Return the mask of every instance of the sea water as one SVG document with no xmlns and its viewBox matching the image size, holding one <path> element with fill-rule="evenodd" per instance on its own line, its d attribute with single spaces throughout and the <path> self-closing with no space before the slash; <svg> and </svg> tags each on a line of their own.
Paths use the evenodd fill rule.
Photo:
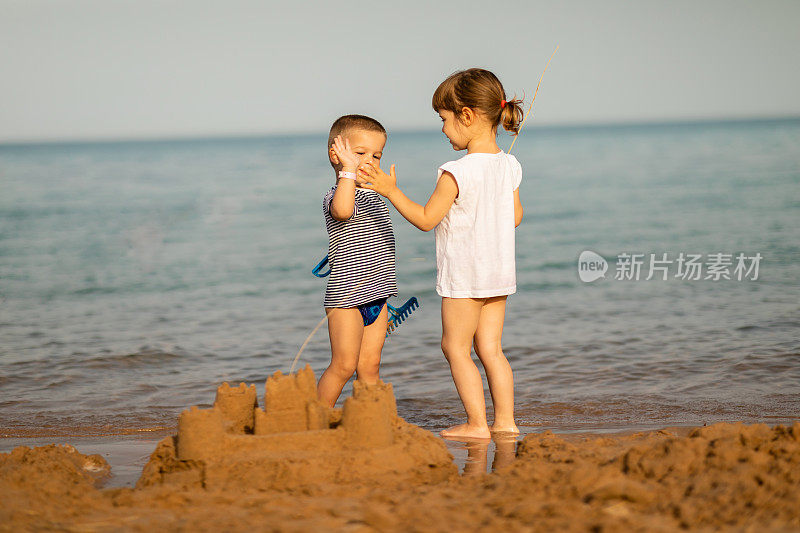
<svg viewBox="0 0 800 533">
<path fill-rule="evenodd" d="M 0 146 L 0 432 L 5 435 L 123 432 L 174 425 L 179 411 L 193 404 L 209 405 L 221 381 L 257 383 L 261 395 L 265 378 L 277 370 L 287 371 L 301 344 L 321 318 L 325 282 L 309 272 L 328 251 L 320 202 L 334 177 L 326 156 L 326 135 L 228 139 Z M 524 169 L 520 193 L 526 216 L 516 233 L 518 291 L 508 299 L 502 347 L 514 370 L 518 424 L 524 427 L 575 429 L 641 428 L 709 423 L 722 420 L 777 423 L 800 417 L 800 120 L 777 120 L 586 127 L 529 127 L 513 148 Z M 440 300 L 434 289 L 436 273 L 433 232 L 419 232 L 390 207 L 397 240 L 398 304 L 415 295 L 422 304 L 387 340 L 382 358 L 381 378 L 394 384 L 400 416 L 433 431 L 463 420 L 463 411 L 440 349 Z M 396 163 L 399 183 L 412 199 L 423 203 L 434 188 L 437 164 L 459 157 L 439 132 L 390 133 L 382 164 Z M 311 340 L 299 360 L 320 375 L 331 357 L 325 326 Z M 589 250 L 607 263 L 605 277 L 587 283 L 579 276 L 578 257 Z M 701 279 L 679 275 L 679 254 L 699 256 Z M 734 271 L 740 254 L 751 270 Z M 625 267 L 626 257 L 634 257 L 641 271 Z"/>
</svg>

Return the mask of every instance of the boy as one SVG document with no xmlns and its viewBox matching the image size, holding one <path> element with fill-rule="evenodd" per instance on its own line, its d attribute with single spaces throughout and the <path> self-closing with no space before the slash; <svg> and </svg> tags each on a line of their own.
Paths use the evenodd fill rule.
<svg viewBox="0 0 800 533">
<path fill-rule="evenodd" d="M 328 141 L 328 155 L 337 180 L 323 200 L 323 209 L 329 241 L 329 262 L 331 270 L 324 301 L 327 316 L 331 349 L 331 363 L 319 379 L 318 396 L 325 404 L 333 407 L 347 381 L 356 372 L 358 380 L 372 384 L 378 382 L 381 353 L 387 330 L 388 313 L 386 305 L 387 298 L 397 295 L 395 264 L 395 241 L 389 212 L 381 196 L 374 192 L 356 186 L 356 172 L 360 165 L 369 162 L 379 162 L 387 139 L 386 131 L 378 121 L 362 115 L 346 115 L 336 120 L 331 128 Z"/>
</svg>

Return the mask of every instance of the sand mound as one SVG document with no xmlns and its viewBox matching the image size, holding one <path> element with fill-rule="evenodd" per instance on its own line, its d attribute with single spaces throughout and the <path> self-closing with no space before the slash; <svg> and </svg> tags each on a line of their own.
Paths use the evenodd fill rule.
<svg viewBox="0 0 800 533">
<path fill-rule="evenodd" d="M 278 372 L 267 380 L 265 387 L 265 410 L 258 407 L 254 385 L 232 388 L 225 384 L 218 388 L 214 408 L 202 410 L 194 407 L 180 414 L 178 435 L 161 441 L 145 468 L 137 486 L 141 488 L 161 484 L 179 487 L 201 487 L 206 489 L 247 490 L 287 489 L 331 483 L 430 483 L 446 480 L 457 474 L 452 458 L 441 440 L 398 417 L 391 384 L 366 385 L 356 380 L 352 397 L 347 399 L 341 412 L 324 407 L 316 398 L 316 381 L 310 366 L 295 375 L 285 376 Z"/>
<path fill-rule="evenodd" d="M 550 433 L 528 435 L 518 447 L 518 459 L 508 471 L 491 482 L 491 500 L 511 511 L 511 516 L 524 520 L 536 517 L 553 527 L 572 530 L 587 526 L 616 529 L 671 530 L 678 528 L 734 528 L 757 524 L 760 530 L 800 528 L 800 422 L 790 428 L 779 426 L 773 429 L 765 425 L 719 424 L 694 430 L 685 438 L 664 431 L 623 437 L 593 439 L 574 443 Z M 577 516 L 582 516 L 581 527 L 570 525 Z"/>
<path fill-rule="evenodd" d="M 517 459 L 493 474 L 459 478 L 441 440 L 397 417 L 391 385 L 365 386 L 357 382 L 342 411 L 326 409 L 315 400 L 313 373 L 308 369 L 294 376 L 275 375 L 267 381 L 264 409 L 258 408 L 254 386 L 220 387 L 213 409 L 191 409 L 181 414 L 178 435 L 162 441 L 152 455 L 136 489 L 95 490 L 94 481 L 108 469 L 102 458 L 83 456 L 70 447 L 19 448 L 0 457 L 0 530 L 141 531 L 166 530 L 203 531 L 307 531 L 311 530 L 404 531 L 800 531 L 800 424 L 770 428 L 764 425 L 720 424 L 697 429 L 682 437 L 667 430 L 623 436 L 558 436 L 549 432 L 528 435 L 517 447 Z"/>
<path fill-rule="evenodd" d="M 496 473 L 393 495 L 390 506 L 376 493 L 361 505 L 363 521 L 374 529 L 398 531 L 565 531 L 569 532 L 630 531 L 800 531 L 800 422 L 790 428 L 778 426 L 772 429 L 764 425 L 720 424 L 694 430 L 685 438 L 668 431 L 635 434 L 629 436 L 591 437 L 558 436 L 549 432 L 528 435 L 519 445 L 516 461 Z"/>
<path fill-rule="evenodd" d="M 49 445 L 32 449 L 24 446 L 16 448 L 10 453 L 0 455 L 0 523 L 10 524 L 22 518 L 30 518 L 32 513 L 47 523 L 48 510 L 52 510 L 53 502 L 66 500 L 76 506 L 91 505 L 93 499 L 97 497 L 96 484 L 109 475 L 110 467 L 100 455 L 85 456 L 69 445 Z"/>
</svg>

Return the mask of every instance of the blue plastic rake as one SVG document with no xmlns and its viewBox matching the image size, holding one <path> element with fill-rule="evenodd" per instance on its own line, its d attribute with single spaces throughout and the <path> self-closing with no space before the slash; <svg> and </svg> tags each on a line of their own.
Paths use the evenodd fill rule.
<svg viewBox="0 0 800 533">
<path fill-rule="evenodd" d="M 387 303 L 387 307 L 389 314 L 387 329 L 387 336 L 393 332 L 414 310 L 421 306 L 416 297 L 410 297 L 403 305 L 398 308 Z M 321 272 L 329 263 L 329 257 L 326 255 L 312 270 L 312 274 L 320 278 L 328 276 L 331 272 L 330 266 L 326 272 Z"/>
<path fill-rule="evenodd" d="M 411 314 L 413 310 L 417 309 L 420 305 L 416 297 L 410 297 L 399 309 L 387 303 L 387 307 L 389 312 L 389 319 L 387 329 L 387 335 L 393 333 L 396 328 Z"/>
</svg>

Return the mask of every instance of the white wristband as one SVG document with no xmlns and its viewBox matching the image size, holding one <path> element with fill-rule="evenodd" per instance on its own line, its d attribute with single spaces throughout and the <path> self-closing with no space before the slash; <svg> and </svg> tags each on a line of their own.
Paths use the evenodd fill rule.
<svg viewBox="0 0 800 533">
<path fill-rule="evenodd" d="M 338 175 L 339 179 L 340 178 L 348 179 L 356 181 L 356 173 L 352 172 L 340 171 Z"/>
</svg>

